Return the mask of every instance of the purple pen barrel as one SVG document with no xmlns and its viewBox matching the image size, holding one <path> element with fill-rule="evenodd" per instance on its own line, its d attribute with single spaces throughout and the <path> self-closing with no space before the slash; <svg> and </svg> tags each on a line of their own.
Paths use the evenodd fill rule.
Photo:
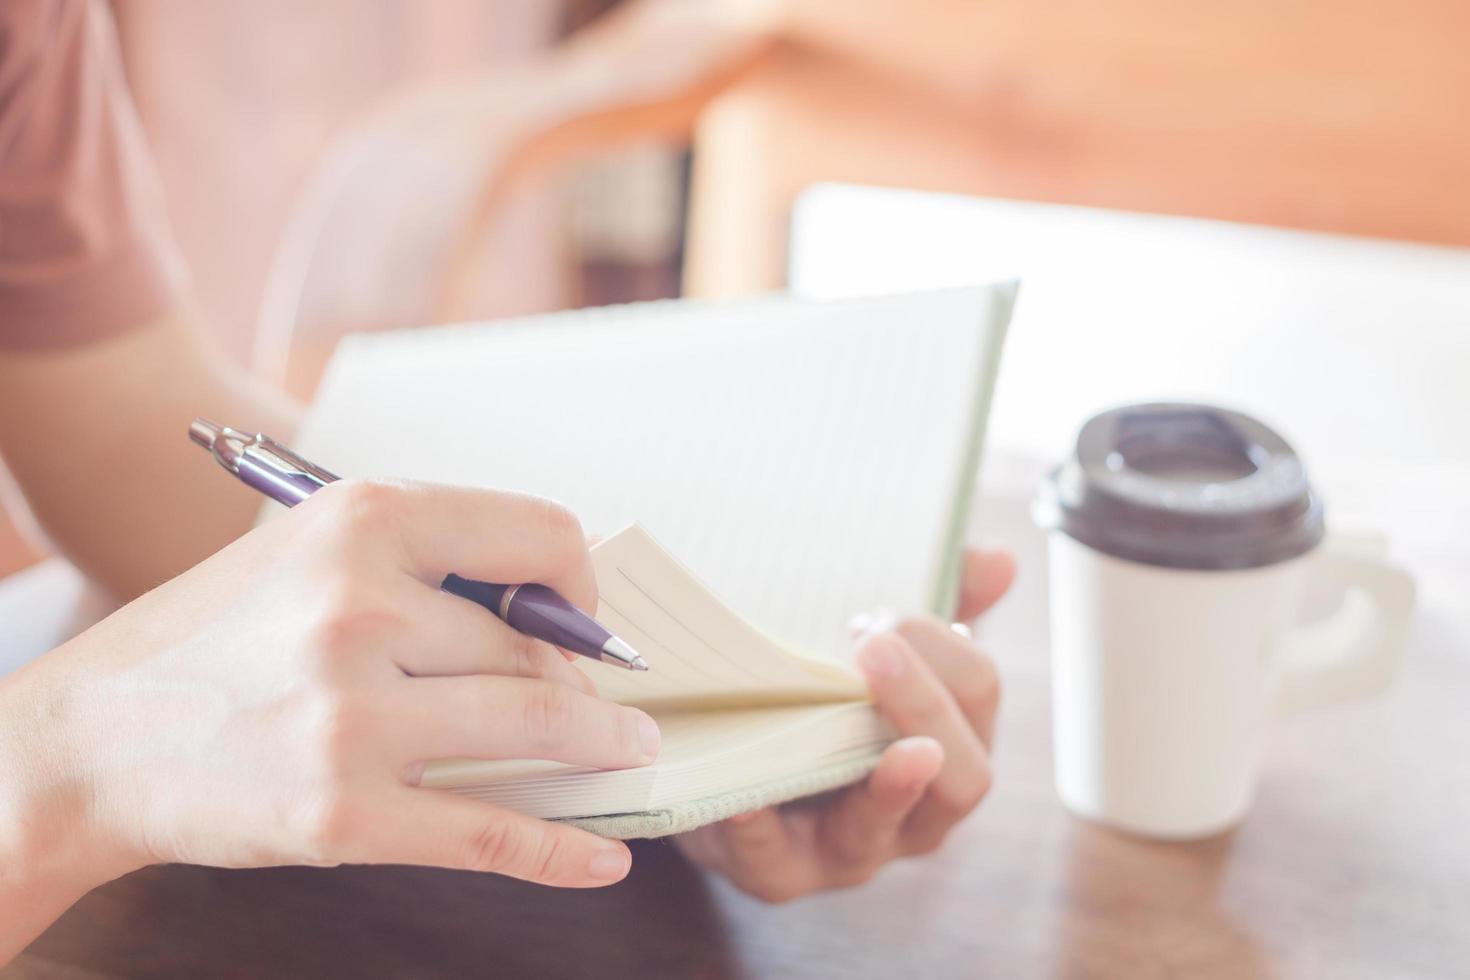
<svg viewBox="0 0 1470 980">
<path fill-rule="evenodd" d="M 604 647 L 614 636 L 547 586 L 534 583 L 511 586 L 473 581 L 451 574 L 440 584 L 443 590 L 474 602 L 489 610 L 517 631 L 538 637 L 563 649 L 601 660 Z"/>
<path fill-rule="evenodd" d="M 303 473 L 282 473 L 268 469 L 247 456 L 239 459 L 237 475 L 240 480 L 268 497 L 288 507 L 293 506 L 305 500 L 323 485 L 319 480 Z"/>
</svg>

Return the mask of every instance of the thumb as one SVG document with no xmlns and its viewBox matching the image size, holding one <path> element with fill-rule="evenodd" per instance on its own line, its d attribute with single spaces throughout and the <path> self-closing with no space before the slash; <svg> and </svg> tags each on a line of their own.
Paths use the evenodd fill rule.
<svg viewBox="0 0 1470 980">
<path fill-rule="evenodd" d="M 969 548 L 964 551 L 961 589 L 956 617 L 958 621 L 967 622 L 977 617 L 999 601 L 1012 584 L 1016 574 L 1016 560 L 1010 552 L 1002 550 L 982 550 Z"/>
</svg>

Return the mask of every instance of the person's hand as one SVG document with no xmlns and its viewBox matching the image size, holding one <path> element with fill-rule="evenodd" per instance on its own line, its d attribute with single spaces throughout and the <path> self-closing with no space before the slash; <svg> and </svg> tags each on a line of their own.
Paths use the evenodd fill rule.
<svg viewBox="0 0 1470 980">
<path fill-rule="evenodd" d="M 890 859 L 935 851 L 954 824 L 977 806 L 990 787 L 989 747 L 999 693 L 995 664 L 964 635 L 929 617 L 894 618 L 880 613 L 861 622 L 857 661 L 867 677 L 876 705 L 902 736 L 885 751 L 876 769 L 865 782 L 824 797 L 751 812 L 693 831 L 676 839 L 683 852 L 697 863 L 726 875 L 737 886 L 762 900 L 782 902 L 816 891 L 865 883 Z M 1016 567 L 1009 553 L 969 551 L 958 617 L 967 622 L 995 603 L 1010 586 Z"/>
<path fill-rule="evenodd" d="M 17 838 L 38 855 L 51 843 L 88 865 L 93 884 L 147 863 L 180 862 L 232 867 L 291 864 L 402 863 L 496 872 L 549 885 L 591 887 L 619 881 L 630 867 L 624 844 L 417 784 L 424 761 L 447 757 L 536 758 L 603 768 L 643 766 L 658 753 L 658 728 L 644 712 L 599 700 L 586 677 L 554 648 L 513 631 L 485 610 L 436 588 L 449 570 L 492 582 L 546 582 L 586 610 L 596 608 L 595 581 L 580 528 L 569 512 L 545 500 L 496 492 L 346 481 L 333 485 L 0 684 L 0 769 L 21 765 L 24 808 L 0 785 L 0 856 L 14 858 Z"/>
</svg>

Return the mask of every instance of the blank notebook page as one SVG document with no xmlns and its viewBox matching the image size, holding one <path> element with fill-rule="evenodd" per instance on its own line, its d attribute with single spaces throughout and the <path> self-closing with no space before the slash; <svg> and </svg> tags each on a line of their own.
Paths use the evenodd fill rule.
<svg viewBox="0 0 1470 980">
<path fill-rule="evenodd" d="M 393 477 L 520 490 L 555 498 L 575 510 L 589 533 L 607 535 L 637 521 L 727 603 L 768 635 L 798 650 L 836 655 L 847 648 L 846 622 L 854 613 L 874 607 L 929 608 L 958 524 L 955 495 L 966 482 L 1014 286 L 1003 285 L 825 302 L 771 297 L 734 303 L 654 303 L 505 321 L 351 336 L 334 356 L 294 448 L 342 476 Z"/>
</svg>

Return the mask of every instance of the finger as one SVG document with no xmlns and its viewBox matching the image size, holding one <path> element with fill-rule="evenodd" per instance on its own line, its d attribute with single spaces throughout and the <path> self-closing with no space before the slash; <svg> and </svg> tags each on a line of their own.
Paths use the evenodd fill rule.
<svg viewBox="0 0 1470 980">
<path fill-rule="evenodd" d="M 571 512 L 550 500 L 522 494 L 405 482 L 397 483 L 343 480 L 322 489 L 301 506 L 328 509 L 346 523 L 345 534 L 396 542 L 409 573 L 436 587 L 451 571 L 469 579 L 497 583 L 539 582 L 550 586 L 587 612 L 595 612 L 597 597 L 595 579 L 580 524 Z"/>
<path fill-rule="evenodd" d="M 538 678 L 567 685 L 586 694 L 596 694 L 594 684 L 554 646 L 514 630 L 487 610 L 467 600 L 420 583 L 408 583 L 413 587 L 402 600 L 406 613 L 414 625 L 411 635 L 394 642 L 393 660 L 401 670 L 416 677 L 485 674 Z"/>
<path fill-rule="evenodd" d="M 858 661 L 866 675 L 878 709 L 904 735 L 928 735 L 943 746 L 944 763 L 929 787 L 926 796 L 940 812 L 949 813 L 956 820 L 974 808 L 988 787 L 988 771 L 984 746 L 941 681 L 908 641 L 894 631 L 870 635 L 859 648 Z"/>
<path fill-rule="evenodd" d="M 609 885 L 625 877 L 632 863 L 627 846 L 565 825 L 538 820 L 504 808 L 443 792 L 405 788 L 395 790 L 390 803 L 364 823 L 366 860 L 375 863 L 413 864 L 496 873 L 552 886 L 584 888 Z"/>
<path fill-rule="evenodd" d="M 900 849 L 907 854 L 931 853 L 941 845 L 957 821 L 973 809 L 988 791 L 991 780 L 989 757 L 986 752 L 979 765 L 969 773 L 969 796 L 957 801 L 928 792 L 909 815 L 900 833 Z"/>
<path fill-rule="evenodd" d="M 589 696 L 565 686 L 531 678 L 476 676 L 409 679 L 406 691 L 395 692 L 396 729 L 399 734 L 403 762 L 454 757 L 485 759 L 539 759 L 607 769 L 630 768 L 651 763 L 658 754 L 660 735 L 656 722 L 642 711 Z"/>
<path fill-rule="evenodd" d="M 898 621 L 893 627 L 918 653 L 948 691 L 973 729 L 988 746 L 991 739 L 1000 692 L 998 676 L 994 662 L 972 643 L 952 630 L 945 624 L 931 618 L 913 617 Z"/>
<path fill-rule="evenodd" d="M 1003 550 L 983 550 L 971 548 L 964 551 L 961 589 L 956 618 L 963 621 L 971 620 L 985 612 L 1005 594 L 1014 580 L 1016 573 L 1016 560 L 1010 552 Z"/>
<path fill-rule="evenodd" d="M 942 766 L 943 750 L 939 743 L 928 737 L 912 737 L 898 740 L 886 749 L 878 765 L 866 781 L 845 791 L 823 811 L 818 837 L 828 868 L 828 879 L 837 883 L 849 885 L 866 881 L 876 869 L 895 853 L 895 840 L 906 819 Z"/>
<path fill-rule="evenodd" d="M 720 824 L 722 843 L 721 869 L 738 887 L 765 901 L 775 903 L 784 902 L 817 888 L 818 874 L 812 854 L 796 847 L 777 808 L 768 807 L 728 819 Z"/>
</svg>

